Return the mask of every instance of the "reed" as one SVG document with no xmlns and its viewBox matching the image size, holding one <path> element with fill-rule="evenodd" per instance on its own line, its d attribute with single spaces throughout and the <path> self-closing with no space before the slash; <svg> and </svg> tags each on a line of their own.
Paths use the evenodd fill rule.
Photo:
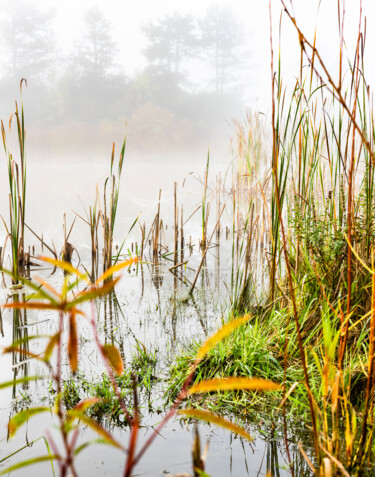
<svg viewBox="0 0 375 477">
<path fill-rule="evenodd" d="M 11 128 L 13 117 L 16 123 L 19 152 L 19 160 L 17 161 L 9 150 L 7 136 L 3 121 L 1 121 L 1 128 L 4 151 L 7 159 L 9 190 L 9 207 L 10 215 L 9 228 L 5 225 L 11 245 L 12 263 L 13 276 L 12 281 L 17 284 L 20 276 L 24 275 L 25 269 L 25 242 L 24 244 L 25 232 L 26 196 L 27 169 L 26 164 L 26 135 L 22 92 L 23 84 L 27 85 L 26 79 L 22 79 L 20 83 L 21 107 L 19 111 L 17 101 L 15 107 L 15 111 L 11 116 L 9 120 L 9 132 L 11 132 Z"/>
<path fill-rule="evenodd" d="M 126 140 L 125 136 L 122 146 L 117 164 L 117 168 L 115 170 L 115 145 L 113 142 L 111 158 L 110 174 L 105 181 L 103 195 L 103 208 L 100 215 L 102 221 L 103 231 L 103 272 L 111 268 L 113 255 L 113 237 L 118 204 L 120 188 L 120 182 L 125 154 Z"/>
<path fill-rule="evenodd" d="M 285 1 L 281 0 L 285 14 L 297 31 L 300 42 L 300 70 L 291 89 L 282 80 L 282 53 L 275 67 L 271 62 L 272 94 L 272 151 L 267 156 L 268 171 L 263 175 L 258 171 L 258 183 L 264 202 L 262 211 L 249 193 L 247 201 L 248 213 L 244 228 L 248 236 L 262 237 L 262 227 L 269 247 L 269 292 L 263 320 L 271 320 L 275 311 L 280 314 L 280 360 L 284 362 L 284 394 L 291 384 L 289 363 L 298 358 L 300 365 L 300 378 L 304 385 L 314 443 L 314 474 L 319 475 L 360 475 L 367 471 L 375 450 L 372 439 L 374 390 L 373 258 L 374 220 L 374 129 L 371 94 L 364 75 L 365 34 L 361 18 L 358 28 L 357 42 L 345 74 L 343 63 L 343 31 L 344 3 L 338 2 L 340 31 L 339 72 L 337 79 L 333 77 L 316 47 L 316 36 L 311 41 L 306 38 Z M 249 259 L 255 259 L 249 238 L 239 243 L 233 240 L 233 274 L 239 278 L 232 278 L 233 294 L 242 297 L 237 290 L 246 288 Z M 233 235 L 240 231 L 238 214 L 241 209 L 241 194 L 248 189 L 236 176 L 233 187 Z M 252 174 L 242 144 L 243 132 L 237 127 L 239 168 L 247 166 L 249 181 Z M 357 365 L 364 360 L 368 362 L 366 374 L 359 372 Z M 233 307 L 243 311 L 240 300 L 233 300 Z M 284 430 L 287 437 L 286 410 L 284 401 Z M 271 55 L 273 59 L 273 42 L 271 29 Z M 255 303 L 245 303 L 245 310 Z M 306 73 L 305 63 L 311 66 Z"/>
</svg>

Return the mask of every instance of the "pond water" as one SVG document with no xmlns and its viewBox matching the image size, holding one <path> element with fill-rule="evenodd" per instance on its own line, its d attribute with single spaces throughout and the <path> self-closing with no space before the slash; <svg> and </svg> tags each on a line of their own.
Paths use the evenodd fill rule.
<svg viewBox="0 0 375 477">
<path fill-rule="evenodd" d="M 174 180 L 177 184 L 178 203 L 183 205 L 186 220 L 195 211 L 195 215 L 185 223 L 185 237 L 191 237 L 192 248 L 186 248 L 182 261 L 187 261 L 186 266 L 170 271 L 173 261 L 168 255 L 156 266 L 152 264 L 152 258 L 146 249 L 145 264 L 131 267 L 124 275 L 113 296 L 97 301 L 94 308 L 83 308 L 88 316 L 95 312 L 101 342 L 114 343 L 120 348 L 126 363 L 130 363 L 139 348 L 155 357 L 155 375 L 158 383 L 146 400 L 141 401 L 142 424 L 139 445 L 146 440 L 163 416 L 163 393 L 168 367 L 175 357 L 194 340 L 202 341 L 218 328 L 227 315 L 231 292 L 233 241 L 225 232 L 230 225 L 230 211 L 224 211 L 221 222 L 222 233 L 220 239 L 212 242 L 194 292 L 194 298 L 185 301 L 203 255 L 198 245 L 201 234 L 201 212 L 197 209 L 202 200 L 202 187 L 205 162 L 189 162 L 188 158 L 164 162 L 157 158 L 144 164 L 134 161 L 127 164 L 122 178 L 114 244 L 121 244 L 135 218 L 140 214 L 139 222 L 150 228 L 158 206 L 158 195 L 161 188 L 160 208 L 165 230 L 165 246 L 173 251 Z M 48 243 L 60 251 L 63 239 L 63 214 L 67 213 L 68 229 L 75 216 L 74 211 L 83 216 L 94 200 L 96 184 L 101 188 L 108 173 L 108 164 L 86 162 L 65 164 L 29 163 L 29 179 L 26 223 Z M 0 435 L 1 443 L 0 464 L 3 468 L 25 459 L 46 454 L 45 429 L 56 435 L 49 415 L 45 414 L 33 418 L 17 432 L 16 439 L 8 440 L 6 426 L 10 416 L 17 411 L 32 404 L 50 403 L 52 396 L 48 377 L 40 364 L 13 354 L 1 355 L 2 381 L 44 373 L 47 379 L 0 391 Z M 265 475 L 269 471 L 279 476 L 290 475 L 282 437 L 271 430 L 265 418 L 265 423 L 246 424 L 255 441 L 250 443 L 216 427 L 200 424 L 199 429 L 202 442 L 210 441 L 206 470 L 212 477 Z M 195 429 L 176 418 L 167 424 L 135 469 L 134 475 L 160 476 L 191 471 L 191 448 Z M 29 311 L 17 319 L 13 311 L 3 309 L 0 347 L 8 346 L 17 337 L 28 335 L 53 335 L 57 329 L 57 313 Z M 76 458 L 79 475 L 122 475 L 124 456 L 118 451 L 103 445 L 92 445 Z M 99 381 L 104 370 L 96 350 L 90 325 L 86 319 L 79 320 L 80 345 L 80 361 L 79 374 L 89 382 Z M 69 240 L 75 247 L 79 255 L 73 254 L 73 265 L 78 266 L 79 260 L 89 268 L 91 258 L 88 226 L 78 217 Z M 231 179 L 228 173 L 228 161 L 221 158 L 210 163 L 208 191 L 213 191 L 220 171 L 220 179 L 227 184 L 222 193 L 222 204 L 230 193 Z M 11 472 L 11 475 L 58 475 L 58 468 L 52 469 L 48 462 Z M 47 267 L 35 267 L 31 274 L 41 276 L 54 286 L 61 287 L 64 274 Z M 6 173 L 1 178 L 0 210 L 3 217 L 7 217 Z M 309 475 L 294 443 L 291 447 L 292 458 L 300 470 L 297 475 Z M 140 236 L 137 225 L 126 240 L 123 250 L 130 250 Z M 42 252 L 39 240 L 29 232 L 25 242 L 35 247 L 35 255 Z M 38 354 L 42 349 L 42 340 L 32 340 L 29 349 Z M 91 431 L 82 427 L 80 441 L 96 438 Z M 127 429 L 114 429 L 116 437 L 127 443 Z M 212 212 L 208 227 L 210 234 L 217 219 L 216 212 Z M 9 288 L 1 289 L 1 303 L 9 300 Z M 69 379 L 68 364 L 64 363 L 64 376 Z M 23 447 L 22 451 L 2 460 Z M 215 210 L 215 198 L 210 209 Z M 6 260 L 4 265 L 9 268 L 10 261 Z"/>
</svg>

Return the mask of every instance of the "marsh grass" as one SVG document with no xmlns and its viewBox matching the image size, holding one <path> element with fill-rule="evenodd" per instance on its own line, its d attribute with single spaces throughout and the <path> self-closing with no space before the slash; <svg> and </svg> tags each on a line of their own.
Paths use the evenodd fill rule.
<svg viewBox="0 0 375 477">
<path fill-rule="evenodd" d="M 19 161 L 16 160 L 9 148 L 6 130 L 3 121 L 1 121 L 1 128 L 3 145 L 7 160 L 9 191 L 9 205 L 10 219 L 8 228 L 3 217 L 3 220 L 11 246 L 12 266 L 14 283 L 17 284 L 20 275 L 24 275 L 25 269 L 25 225 L 26 203 L 26 184 L 27 180 L 26 153 L 26 135 L 22 92 L 23 84 L 27 85 L 26 79 L 22 79 L 20 83 L 21 105 L 20 111 L 16 101 L 15 111 L 11 116 L 9 120 L 9 132 L 10 134 L 13 118 L 16 123 L 19 151 Z"/>
<path fill-rule="evenodd" d="M 253 138 L 259 137 L 256 121 L 248 121 L 248 132 L 237 123 L 235 155 L 239 163 L 233 181 L 232 218 L 232 308 L 235 314 L 251 310 L 255 317 L 248 325 L 220 344 L 197 368 L 194 380 L 211 379 L 220 376 L 246 376 L 255 374 L 282 383 L 284 397 L 281 407 L 285 447 L 288 454 L 288 416 L 297 413 L 309 422 L 313 444 L 313 458 L 302 449 L 311 470 L 317 475 L 363 475 L 371 471 L 375 448 L 373 442 L 375 373 L 374 368 L 375 313 L 374 256 L 374 128 L 371 92 L 364 75 L 365 33 L 360 19 L 356 46 L 345 68 L 343 30 L 344 4 L 339 2 L 340 47 L 338 77 L 333 78 L 316 47 L 316 36 L 311 42 L 305 37 L 287 4 L 282 1 L 284 9 L 283 20 L 291 21 L 299 36 L 301 52 L 300 70 L 291 89 L 282 79 L 282 48 L 276 65 L 273 61 L 273 41 L 271 32 L 272 124 L 272 151 Z M 260 294 L 256 274 L 248 272 L 257 264 L 257 250 L 267 265 L 268 281 Z M 215 406 L 233 409 L 242 402 L 234 393 L 216 397 Z M 184 374 L 189 358 L 185 355 L 171 373 L 175 382 Z M 257 396 L 245 395 L 242 407 L 257 400 Z M 264 159 L 259 169 L 260 157 Z"/>
</svg>

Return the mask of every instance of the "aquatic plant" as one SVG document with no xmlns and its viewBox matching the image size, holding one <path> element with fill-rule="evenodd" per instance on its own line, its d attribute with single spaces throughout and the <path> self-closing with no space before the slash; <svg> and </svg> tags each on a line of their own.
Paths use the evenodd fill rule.
<svg viewBox="0 0 375 477">
<path fill-rule="evenodd" d="M 27 87 L 27 81 L 23 78 L 20 83 L 21 105 L 20 111 L 16 102 L 15 107 L 15 111 L 11 116 L 9 120 L 9 131 L 10 133 L 13 117 L 16 122 L 19 151 L 19 162 L 15 159 L 9 148 L 6 131 L 3 121 L 1 121 L 1 128 L 3 144 L 7 160 L 9 189 L 9 208 L 10 216 L 9 229 L 2 218 L 11 244 L 12 258 L 13 282 L 17 285 L 19 276 L 24 274 L 26 263 L 29 259 L 26 254 L 24 241 L 25 233 L 26 191 L 26 174 L 27 170 L 26 163 L 26 135 L 22 94 L 22 88 L 24 83 Z"/>
</svg>

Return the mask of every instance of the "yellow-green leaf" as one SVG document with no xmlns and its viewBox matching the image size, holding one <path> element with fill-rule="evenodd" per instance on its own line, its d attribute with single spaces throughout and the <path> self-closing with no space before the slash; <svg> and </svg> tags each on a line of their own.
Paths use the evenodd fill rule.
<svg viewBox="0 0 375 477">
<path fill-rule="evenodd" d="M 49 361 L 50 359 L 54 348 L 57 344 L 59 340 L 60 334 L 60 332 L 57 333 L 51 337 L 46 347 L 44 354 L 44 359 L 45 361 Z"/>
<path fill-rule="evenodd" d="M 195 409 L 185 409 L 183 410 L 179 410 L 177 414 L 187 417 L 203 420 L 219 426 L 224 428 L 245 438 L 250 441 L 254 440 L 243 428 L 223 418 L 208 411 L 199 410 Z"/>
<path fill-rule="evenodd" d="M 69 262 L 53 259 L 49 257 L 43 256 L 42 256 L 37 257 L 41 260 L 51 264 L 71 274 L 73 274 L 80 278 L 88 283 L 90 283 L 90 281 L 87 275 L 88 274 L 84 274 L 77 269 L 73 267 Z"/>
<path fill-rule="evenodd" d="M 101 282 L 105 281 L 106 279 L 110 277 L 116 272 L 137 262 L 138 262 L 139 258 L 140 257 L 134 257 L 132 258 L 127 260 L 123 262 L 121 262 L 113 266 L 106 270 L 106 272 L 99 277 L 95 283 L 98 284 Z"/>
<path fill-rule="evenodd" d="M 254 390 L 259 391 L 276 390 L 281 389 L 280 385 L 271 381 L 258 378 L 216 378 L 211 380 L 203 381 L 193 386 L 189 390 L 189 395 L 214 391 L 239 390 Z"/>
<path fill-rule="evenodd" d="M 102 346 L 102 351 L 107 361 L 117 374 L 120 375 L 122 374 L 124 370 L 123 363 L 120 352 L 117 347 L 111 344 L 106 344 Z"/>
<path fill-rule="evenodd" d="M 43 279 L 37 276 L 34 276 L 34 280 L 39 283 L 46 289 L 52 293 L 52 294 L 61 299 L 62 297 L 61 295 L 53 286 Z"/>
<path fill-rule="evenodd" d="M 45 379 L 43 377 L 39 376 L 27 376 L 29 377 L 25 377 L 1 383 L 0 384 L 0 390 L 5 388 L 7 387 L 14 386 L 18 384 L 21 384 L 35 380 L 41 379 Z"/>
<path fill-rule="evenodd" d="M 32 407 L 34 408 L 25 409 L 21 411 L 12 417 L 8 424 L 9 434 L 12 437 L 20 426 L 21 426 L 31 417 L 37 414 L 44 412 L 50 411 L 50 407 Z"/>
<path fill-rule="evenodd" d="M 70 417 L 76 418 L 80 420 L 96 432 L 101 436 L 109 443 L 118 448 L 123 449 L 123 446 L 119 442 L 115 440 L 113 436 L 106 430 L 96 421 L 92 419 L 85 414 L 80 411 L 75 410 L 71 410 L 69 413 Z"/>
<path fill-rule="evenodd" d="M 246 316 L 238 318 L 227 323 L 222 327 L 202 345 L 197 354 L 196 359 L 198 361 L 200 361 L 215 345 L 221 341 L 230 334 L 237 328 L 241 326 L 248 321 L 251 317 L 251 315 L 246 315 Z"/>
<path fill-rule="evenodd" d="M 5 469 L 0 472 L 0 476 L 3 475 L 8 475 L 13 471 L 17 470 L 30 465 L 35 464 L 42 462 L 51 461 L 51 462 L 56 459 L 61 461 L 61 457 L 59 455 L 55 455 L 51 454 L 52 455 L 47 455 L 38 457 L 34 457 L 15 464 Z"/>
<path fill-rule="evenodd" d="M 66 308 L 69 309 L 74 307 L 78 304 L 88 301 L 93 300 L 110 292 L 115 286 L 121 277 L 118 277 L 106 283 L 100 287 L 91 287 L 89 290 L 81 292 L 76 298 L 67 304 Z"/>
<path fill-rule="evenodd" d="M 96 397 L 91 397 L 93 398 L 88 398 L 81 401 L 76 405 L 73 409 L 77 411 L 83 412 L 93 405 L 99 402 L 101 402 L 104 400 Z"/>
</svg>

